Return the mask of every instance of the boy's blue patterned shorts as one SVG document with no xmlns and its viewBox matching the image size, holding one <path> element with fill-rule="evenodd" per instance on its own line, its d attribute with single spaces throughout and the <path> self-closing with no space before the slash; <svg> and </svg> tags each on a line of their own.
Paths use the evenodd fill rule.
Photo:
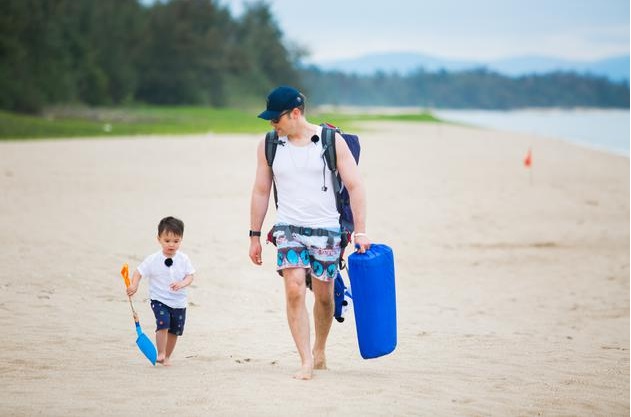
<svg viewBox="0 0 631 417">
<path fill-rule="evenodd" d="M 182 336 L 186 317 L 186 308 L 172 308 L 156 300 L 151 300 L 151 306 L 156 318 L 156 331 L 164 329 L 168 329 L 168 332 L 178 336 Z"/>
</svg>

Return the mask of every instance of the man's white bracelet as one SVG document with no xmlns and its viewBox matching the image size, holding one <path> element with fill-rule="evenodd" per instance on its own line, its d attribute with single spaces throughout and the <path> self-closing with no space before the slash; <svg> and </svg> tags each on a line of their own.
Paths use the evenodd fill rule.
<svg viewBox="0 0 631 417">
<path fill-rule="evenodd" d="M 357 232 L 355 233 L 354 234 L 355 239 L 357 237 L 365 236 L 364 237 L 368 235 L 365 233 Z"/>
</svg>

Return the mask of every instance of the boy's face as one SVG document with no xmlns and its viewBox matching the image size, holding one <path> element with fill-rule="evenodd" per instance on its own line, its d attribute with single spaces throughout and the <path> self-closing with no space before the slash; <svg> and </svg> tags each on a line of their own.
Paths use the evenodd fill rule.
<svg viewBox="0 0 631 417">
<path fill-rule="evenodd" d="M 158 240 L 162 248 L 163 254 L 168 257 L 174 256 L 180 246 L 182 240 L 182 236 L 178 236 L 171 232 L 164 232 L 158 236 Z"/>
</svg>

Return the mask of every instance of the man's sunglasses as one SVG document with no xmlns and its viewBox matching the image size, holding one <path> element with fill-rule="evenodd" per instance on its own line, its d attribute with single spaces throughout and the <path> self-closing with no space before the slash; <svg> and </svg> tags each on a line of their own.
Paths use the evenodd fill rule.
<svg viewBox="0 0 631 417">
<path fill-rule="evenodd" d="M 282 117 L 286 114 L 287 114 L 292 110 L 287 110 L 282 112 L 281 112 L 279 116 L 276 118 L 274 118 L 270 119 L 271 122 L 275 124 L 279 122 Z"/>
</svg>

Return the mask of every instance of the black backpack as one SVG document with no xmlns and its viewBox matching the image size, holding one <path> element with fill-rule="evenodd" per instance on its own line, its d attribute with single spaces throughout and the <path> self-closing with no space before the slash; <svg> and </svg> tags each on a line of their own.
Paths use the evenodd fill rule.
<svg viewBox="0 0 631 417">
<path fill-rule="evenodd" d="M 344 133 L 338 128 L 329 124 L 322 124 L 322 145 L 324 150 L 323 159 L 333 175 L 333 182 L 337 208 L 340 215 L 340 224 L 347 241 L 343 243 L 344 247 L 348 242 L 349 235 L 354 231 L 354 225 L 353 218 L 348 191 L 342 182 L 337 169 L 337 162 L 335 142 L 335 133 L 339 133 L 342 136 L 350 150 L 356 162 L 359 163 L 359 159 L 361 148 L 358 135 Z M 276 131 L 272 130 L 266 134 L 265 145 L 265 154 L 268 166 L 272 167 L 276 151 L 278 145 L 284 146 L 284 142 L 278 140 L 278 135 Z M 275 183 L 274 184 L 274 196 L 276 207 L 278 206 L 278 198 Z"/>
</svg>

